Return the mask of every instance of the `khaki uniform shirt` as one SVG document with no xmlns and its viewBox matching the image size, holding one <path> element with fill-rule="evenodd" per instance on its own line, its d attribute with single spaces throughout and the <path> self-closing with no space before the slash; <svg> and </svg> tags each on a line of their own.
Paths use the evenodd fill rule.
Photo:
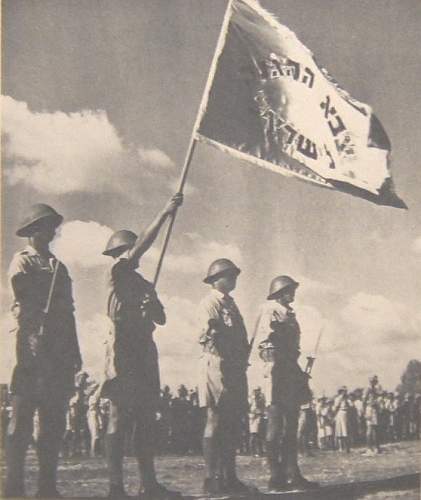
<svg viewBox="0 0 421 500">
<path fill-rule="evenodd" d="M 160 384 L 157 347 L 153 339 L 153 332 L 155 328 L 155 321 L 165 320 L 164 308 L 159 300 L 152 284 L 143 278 L 133 267 L 127 259 L 122 258 L 114 263 L 107 275 L 108 298 L 107 311 L 110 322 L 110 331 L 106 346 L 105 365 L 103 387 L 101 395 L 113 400 L 120 399 L 123 404 L 138 404 L 143 403 L 150 408 L 159 406 Z"/>
<path fill-rule="evenodd" d="M 260 311 L 254 345 L 260 350 L 264 359 L 263 368 L 266 381 L 264 388 L 265 397 L 268 404 L 276 404 L 281 403 L 287 406 L 296 406 L 308 402 L 311 396 L 306 378 L 297 362 L 300 355 L 300 328 L 292 308 L 288 308 L 271 299 L 263 304 Z M 264 349 L 270 345 L 270 355 L 263 356 L 268 352 Z"/>
<path fill-rule="evenodd" d="M 216 289 L 212 288 L 209 294 L 200 304 L 200 322 L 202 328 L 199 340 L 203 350 L 201 360 L 202 374 L 199 386 L 199 401 L 201 406 L 218 406 L 222 398 L 226 402 L 236 408 L 247 411 L 248 401 L 248 396 L 246 370 L 248 365 L 249 347 L 246 330 L 243 319 L 235 302 L 231 296 L 223 294 Z"/>
<path fill-rule="evenodd" d="M 49 292 L 57 260 L 51 252 L 47 257 L 41 257 L 33 247 L 28 245 L 25 249 L 16 253 L 11 262 L 8 274 L 14 298 L 12 312 L 16 322 L 16 353 L 17 363 L 12 377 L 11 390 L 16 393 L 31 389 L 35 379 L 41 378 L 51 390 L 53 386 L 59 390 L 73 387 L 75 368 L 80 369 L 81 360 L 75 325 L 71 280 L 66 267 L 59 262 L 52 298 L 48 315 L 44 318 Z M 39 334 L 42 323 L 44 325 L 42 338 Z"/>
</svg>

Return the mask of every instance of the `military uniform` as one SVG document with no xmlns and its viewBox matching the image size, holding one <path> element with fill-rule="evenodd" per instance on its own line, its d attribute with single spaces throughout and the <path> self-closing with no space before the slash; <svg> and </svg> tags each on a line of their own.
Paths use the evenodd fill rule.
<svg viewBox="0 0 421 500">
<path fill-rule="evenodd" d="M 248 356 L 249 350 L 247 334 L 241 314 L 232 297 L 225 295 L 213 288 L 200 305 L 201 315 L 200 324 L 203 326 L 199 341 L 203 349 L 201 360 L 202 372 L 199 388 L 199 399 L 201 407 L 217 407 L 221 405 L 228 405 L 238 418 L 247 411 L 248 397 L 246 369 L 248 365 Z"/>
<path fill-rule="evenodd" d="M 303 484 L 311 484 L 302 478 L 297 463 L 297 432 L 300 406 L 311 399 L 311 393 L 308 386 L 308 376 L 303 372 L 298 363 L 298 359 L 300 355 L 300 328 L 294 312 L 291 306 L 285 306 L 274 300 L 269 295 L 269 299 L 261 308 L 256 339 L 260 356 L 264 362 L 264 371 L 266 380 L 265 389 L 265 396 L 268 403 L 267 453 L 271 476 L 269 487 L 273 489 L 281 489 L 287 486 L 287 478 L 293 483 L 299 481 Z M 282 433 L 282 422 L 286 423 Z M 282 436 L 282 446 L 279 444 Z M 281 453 L 281 462 L 278 461 Z"/>
<path fill-rule="evenodd" d="M 39 413 L 40 433 L 37 445 L 40 469 L 39 491 L 51 491 L 55 489 L 55 478 L 60 444 L 65 428 L 66 405 L 73 389 L 75 370 L 80 368 L 81 360 L 76 333 L 71 281 L 66 267 L 51 254 L 42 256 L 30 245 L 14 255 L 9 270 L 9 277 L 14 296 L 12 311 L 16 321 L 16 357 L 17 363 L 14 369 L 10 388 L 12 393 L 12 416 L 8 429 L 8 477 L 6 483 L 6 490 L 10 495 L 23 494 L 23 468 L 25 455 L 32 431 L 34 413 L 37 408 Z M 44 313 L 54 272 L 58 264 L 54 291 L 48 315 L 44 318 Z M 43 323 L 43 336 L 38 334 Z"/>
<path fill-rule="evenodd" d="M 241 423 L 247 417 L 248 407 L 248 393 L 246 372 L 248 365 L 249 346 L 246 329 L 240 312 L 229 292 L 223 292 L 212 284 L 220 278 L 227 279 L 231 290 L 235 288 L 234 278 L 241 272 L 229 259 L 219 259 L 212 263 L 204 282 L 213 286 L 210 292 L 200 304 L 200 322 L 202 329 L 199 341 L 203 350 L 201 361 L 201 377 L 199 387 L 199 401 L 201 406 L 207 408 L 207 418 L 204 432 L 203 447 L 206 469 L 206 476 L 203 488 L 205 493 L 214 494 L 225 492 L 248 492 L 249 488 L 237 479 L 235 461 L 236 451 L 241 439 Z"/>
<path fill-rule="evenodd" d="M 121 258 L 112 267 L 107 277 L 108 297 L 108 316 L 111 320 L 109 338 L 106 350 L 105 380 L 102 387 L 101 396 L 110 400 L 110 408 L 106 439 L 107 453 L 111 484 L 122 490 L 122 461 L 124 453 L 124 440 L 125 430 L 134 423 L 135 427 L 134 446 L 136 456 L 141 459 L 153 459 L 155 444 L 155 420 L 160 398 L 160 384 L 157 349 L 153 337 L 156 322 L 163 324 L 165 320 L 164 309 L 155 292 L 153 286 L 139 274 L 129 260 Z"/>
</svg>

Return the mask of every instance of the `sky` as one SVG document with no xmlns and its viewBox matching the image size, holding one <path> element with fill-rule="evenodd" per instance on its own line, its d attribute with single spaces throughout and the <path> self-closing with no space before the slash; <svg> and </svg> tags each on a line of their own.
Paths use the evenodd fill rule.
<svg viewBox="0 0 421 500">
<path fill-rule="evenodd" d="M 421 309 L 421 182 L 420 155 L 421 105 L 416 84 L 421 78 L 420 42 L 421 4 L 418 0 L 358 0 L 261 0 L 261 4 L 297 35 L 319 61 L 350 95 L 372 106 L 392 142 L 392 171 L 398 193 L 410 207 L 408 211 L 379 206 L 345 194 L 326 190 L 255 167 L 203 144 L 197 145 L 190 168 L 183 207 L 179 211 L 157 290 L 167 310 L 168 323 L 154 333 L 160 351 L 161 379 L 175 389 L 182 382 L 193 388 L 197 383 L 200 327 L 196 318 L 198 302 L 208 291 L 202 280 L 212 259 L 229 256 L 242 270 L 234 294 L 251 336 L 260 305 L 264 302 L 271 278 L 286 273 L 300 282 L 295 307 L 302 329 L 302 359 L 313 350 L 319 331 L 323 332 L 311 383 L 316 393 L 333 393 L 340 385 L 363 386 L 375 372 L 383 385 L 394 389 L 409 359 L 420 358 Z M 79 338 L 86 369 L 96 378 L 100 373 L 104 339 L 107 333 L 105 275 L 112 262 L 100 255 L 111 232 L 125 227 L 140 233 L 175 191 L 225 11 L 226 0 L 45 0 L 38 2 L 3 0 L 2 24 L 2 189 L 2 317 L 0 382 L 7 382 L 15 359 L 8 311 L 11 300 L 6 271 L 12 255 L 26 243 L 14 235 L 18 224 L 29 205 L 39 202 L 51 204 L 66 218 L 52 248 L 69 268 L 73 281 Z M 140 268 L 145 277 L 152 279 L 163 238 L 143 257 Z M 261 367 L 254 359 L 248 373 L 251 387 L 261 382 Z"/>
</svg>

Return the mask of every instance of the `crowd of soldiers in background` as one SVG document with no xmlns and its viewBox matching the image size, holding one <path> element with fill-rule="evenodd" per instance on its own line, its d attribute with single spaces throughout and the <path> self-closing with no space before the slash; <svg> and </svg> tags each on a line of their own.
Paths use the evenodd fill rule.
<svg viewBox="0 0 421 500">
<path fill-rule="evenodd" d="M 301 407 L 298 432 L 299 449 L 302 454 L 311 456 L 314 449 L 348 451 L 352 448 L 365 446 L 368 453 L 382 453 L 381 444 L 406 440 L 420 439 L 421 415 L 421 394 L 404 394 L 383 390 L 376 377 L 372 377 L 368 389 L 357 388 L 349 392 L 345 386 L 341 387 L 333 397 L 322 396 Z M 82 373 L 77 382 L 75 393 L 69 403 L 61 455 L 65 458 L 104 456 L 103 439 L 107 425 L 109 406 L 108 400 L 99 397 L 99 385 L 90 381 L 86 373 Z M 157 414 L 158 436 L 158 453 L 163 454 L 191 455 L 200 454 L 205 415 L 199 405 L 197 390 L 180 385 L 174 397 L 168 385 L 162 389 L 160 410 Z M 259 387 L 250 394 L 248 418 L 238 424 L 242 427 L 242 438 L 239 453 L 257 456 L 265 456 L 265 440 L 267 417 L 264 393 Z M 1 407 L 1 448 L 4 448 L 5 433 L 11 409 L 3 395 Z M 131 444 L 133 429 L 127 429 L 126 456 L 132 456 Z M 35 444 L 39 430 L 35 413 L 33 438 Z"/>
</svg>

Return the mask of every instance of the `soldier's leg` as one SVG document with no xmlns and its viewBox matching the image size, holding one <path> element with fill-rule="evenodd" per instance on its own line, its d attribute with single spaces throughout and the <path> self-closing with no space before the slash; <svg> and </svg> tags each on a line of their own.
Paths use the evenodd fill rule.
<svg viewBox="0 0 421 500">
<path fill-rule="evenodd" d="M 280 442 L 283 425 L 283 413 L 279 403 L 268 406 L 267 413 L 266 446 L 266 451 L 270 474 L 269 488 L 278 489 L 282 488 L 286 486 L 286 479 L 285 470 L 279 461 L 280 451 Z"/>
<path fill-rule="evenodd" d="M 216 492 L 222 488 L 218 477 L 221 473 L 220 446 L 219 426 L 220 420 L 219 409 L 208 406 L 206 416 L 206 421 L 204 429 L 202 446 L 205 465 L 205 471 L 204 490 L 209 493 Z"/>
<path fill-rule="evenodd" d="M 65 430 L 65 419 L 67 403 L 67 399 L 61 396 L 56 396 L 41 401 L 39 408 L 39 417 L 40 431 L 39 438 L 37 442 L 37 450 L 39 465 L 38 495 L 42 497 L 53 497 L 57 496 L 56 486 L 58 459 L 61 446 Z"/>
<path fill-rule="evenodd" d="M 221 409 L 220 420 L 218 433 L 220 440 L 221 460 L 223 479 L 224 477 L 224 488 L 229 493 L 242 493 L 246 494 L 256 492 L 256 489 L 245 484 L 238 479 L 236 467 L 236 457 L 237 449 L 242 438 L 241 428 L 239 424 L 241 420 L 241 411 L 231 404 L 228 404 Z"/>
<path fill-rule="evenodd" d="M 285 467 L 287 472 L 289 486 L 293 488 L 310 488 L 317 487 L 318 483 L 306 480 L 301 474 L 298 464 L 298 449 L 297 436 L 299 412 L 299 408 L 292 406 L 285 408 L 285 429 L 281 452 L 282 458 L 282 463 L 285 463 Z"/>
<path fill-rule="evenodd" d="M 7 428 L 6 445 L 6 458 L 7 474 L 4 491 L 4 497 L 24 497 L 24 465 L 26 452 L 32 437 L 33 423 L 33 418 L 36 406 L 34 400 L 29 397 L 15 395 L 11 397 L 12 414 Z"/>
<path fill-rule="evenodd" d="M 124 432 L 130 420 L 128 410 L 123 406 L 112 400 L 109 406 L 109 415 L 105 437 L 105 448 L 110 487 L 109 494 L 110 498 L 118 498 L 124 496 L 123 476 L 124 440 Z"/>
<path fill-rule="evenodd" d="M 169 490 L 157 481 L 154 461 L 155 457 L 156 443 L 156 414 L 154 408 L 143 407 L 135 409 L 135 429 L 133 443 L 134 452 L 138 462 L 140 477 L 140 498 L 143 500 L 166 500 L 179 497 L 177 492 Z"/>
<path fill-rule="evenodd" d="M 250 442 L 249 446 L 251 455 L 256 456 L 258 455 L 258 437 L 257 432 L 251 432 L 250 435 Z"/>
<path fill-rule="evenodd" d="M 149 490 L 154 487 L 157 483 L 154 463 L 156 430 L 155 413 L 148 411 L 136 410 L 136 416 L 133 443 L 134 453 L 138 461 L 141 484 L 141 489 Z"/>
</svg>

